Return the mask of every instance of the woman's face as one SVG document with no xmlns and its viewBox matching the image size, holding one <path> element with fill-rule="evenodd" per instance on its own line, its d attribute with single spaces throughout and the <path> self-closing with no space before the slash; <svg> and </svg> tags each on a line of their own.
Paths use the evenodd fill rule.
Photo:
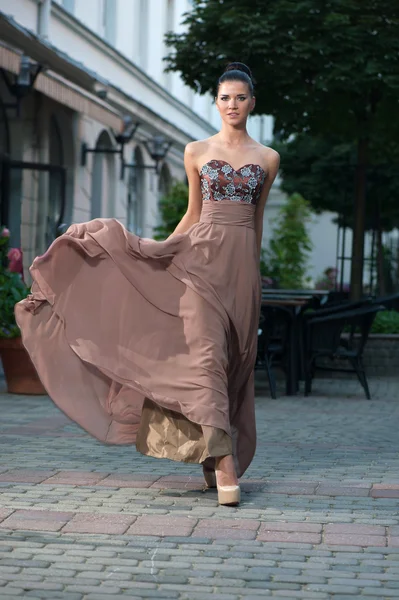
<svg viewBox="0 0 399 600">
<path fill-rule="evenodd" d="M 245 82 L 237 81 L 225 81 L 219 87 L 218 94 L 216 98 L 216 105 L 223 121 L 232 126 L 239 126 L 246 122 L 248 116 L 255 106 L 255 98 L 250 93 L 249 87 Z"/>
</svg>

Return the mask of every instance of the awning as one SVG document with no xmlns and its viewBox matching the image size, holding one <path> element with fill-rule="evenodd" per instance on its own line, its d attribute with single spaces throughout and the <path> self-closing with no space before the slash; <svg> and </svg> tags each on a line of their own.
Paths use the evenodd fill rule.
<svg viewBox="0 0 399 600">
<path fill-rule="evenodd" d="M 117 132 L 121 132 L 123 128 L 123 121 L 120 115 L 104 102 L 75 85 L 54 73 L 50 72 L 39 75 L 36 80 L 34 88 L 48 97 L 58 102 L 103 124 Z"/>
<path fill-rule="evenodd" d="M 89 117 L 118 132 L 122 131 L 123 125 L 123 120 L 117 111 L 113 109 L 110 105 L 91 93 L 76 85 L 53 71 L 49 70 L 39 74 L 35 82 L 34 88 L 38 91 L 57 102 Z M 6 45 L 0 44 L 0 67 L 16 75 L 19 71 L 20 59 L 23 52 Z"/>
</svg>

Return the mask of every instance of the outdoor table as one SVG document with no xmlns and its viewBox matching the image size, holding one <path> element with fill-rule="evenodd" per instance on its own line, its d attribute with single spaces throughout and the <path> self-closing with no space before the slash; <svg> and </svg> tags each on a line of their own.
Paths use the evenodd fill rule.
<svg viewBox="0 0 399 600">
<path fill-rule="evenodd" d="M 329 294 L 329 290 L 305 289 L 299 290 L 295 290 L 272 288 L 262 288 L 262 295 L 269 295 L 294 296 L 298 297 L 303 296 L 317 297 L 324 296 Z"/>
<path fill-rule="evenodd" d="M 266 298 L 262 297 L 261 306 L 282 306 L 290 310 L 292 319 L 289 336 L 290 336 L 288 369 L 286 387 L 287 395 L 292 395 L 296 394 L 299 388 L 299 382 L 301 371 L 301 366 L 302 360 L 301 353 L 302 349 L 301 340 L 301 315 L 302 313 L 301 308 L 307 305 L 313 297 L 307 289 L 308 295 L 298 298 L 285 297 L 279 294 L 277 296 L 276 289 L 273 296 Z"/>
</svg>

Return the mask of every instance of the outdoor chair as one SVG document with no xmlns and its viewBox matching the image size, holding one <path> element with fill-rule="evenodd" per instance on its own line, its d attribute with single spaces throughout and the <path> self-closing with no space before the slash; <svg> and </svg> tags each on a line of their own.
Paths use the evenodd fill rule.
<svg viewBox="0 0 399 600">
<path fill-rule="evenodd" d="M 311 392 L 312 382 L 316 369 L 323 370 L 356 373 L 357 377 L 365 392 L 367 399 L 371 399 L 363 361 L 363 353 L 375 315 L 384 308 L 379 305 L 370 304 L 361 306 L 353 310 L 347 311 L 341 311 L 318 317 L 319 311 L 315 312 L 313 318 L 308 318 L 304 323 L 304 353 L 305 397 Z M 331 360 L 348 361 L 352 368 L 343 368 L 317 363 L 319 358 L 327 358 Z M 346 329 L 351 333 L 344 343 L 342 335 Z M 354 336 L 354 331 L 359 332 L 359 336 Z"/>
<path fill-rule="evenodd" d="M 349 301 L 343 301 L 339 303 L 321 307 L 314 310 L 309 310 L 304 311 L 303 316 L 304 320 L 312 319 L 316 317 L 323 317 L 339 313 L 340 312 L 345 312 L 352 311 L 373 303 L 372 299 L 369 296 L 360 300 L 351 302 Z"/>
<path fill-rule="evenodd" d="M 255 369 L 259 369 L 264 368 L 267 373 L 272 399 L 276 399 L 276 383 L 273 369 L 273 365 L 277 364 L 282 367 L 286 374 L 287 386 L 288 391 L 290 387 L 290 374 L 291 360 L 289 350 L 289 342 L 293 325 L 293 316 L 290 310 L 282 306 L 270 306 L 262 306 L 261 310 L 258 334 L 258 348 Z"/>
<path fill-rule="evenodd" d="M 393 310 L 397 312 L 399 312 L 399 292 L 397 292 L 383 297 L 379 297 L 374 300 L 373 303 L 378 305 L 382 305 L 386 310 Z"/>
</svg>

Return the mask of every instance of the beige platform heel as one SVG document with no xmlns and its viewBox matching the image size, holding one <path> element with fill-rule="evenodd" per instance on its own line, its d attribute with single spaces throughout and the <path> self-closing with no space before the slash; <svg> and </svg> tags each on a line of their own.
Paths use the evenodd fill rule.
<svg viewBox="0 0 399 600">
<path fill-rule="evenodd" d="M 226 486 L 222 486 L 218 485 L 217 480 L 217 470 L 215 473 L 216 485 L 218 493 L 218 501 L 219 505 L 234 506 L 238 505 L 240 502 L 240 485 Z"/>
<path fill-rule="evenodd" d="M 203 474 L 205 481 L 205 489 L 217 488 L 218 494 L 218 501 L 219 505 L 235 506 L 240 503 L 240 485 L 226 486 L 222 486 L 218 484 L 217 477 L 218 469 L 213 469 L 203 464 L 202 466 L 203 470 Z"/>
</svg>

